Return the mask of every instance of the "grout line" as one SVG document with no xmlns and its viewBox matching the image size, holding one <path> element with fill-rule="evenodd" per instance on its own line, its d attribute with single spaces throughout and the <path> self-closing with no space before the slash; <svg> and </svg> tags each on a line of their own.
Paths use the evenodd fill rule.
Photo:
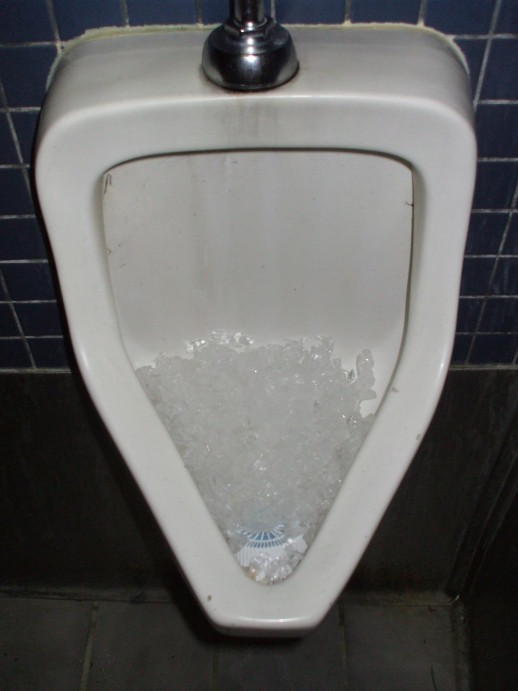
<svg viewBox="0 0 518 691">
<path fill-rule="evenodd" d="M 342 596 L 339 597 L 338 604 L 339 626 L 339 631 L 342 656 L 342 664 L 344 673 L 345 687 L 347 689 L 349 685 L 348 680 L 349 680 L 348 665 L 346 641 L 345 628 L 345 608 Z"/>
<path fill-rule="evenodd" d="M 127 4 L 126 0 L 120 0 L 120 2 L 123 18 L 125 28 L 130 26 L 129 15 Z"/>
<path fill-rule="evenodd" d="M 219 685 L 219 657 L 220 647 L 218 642 L 215 642 L 212 646 L 212 681 L 211 685 L 212 691 L 218 691 Z"/>
<path fill-rule="evenodd" d="M 22 339 L 25 351 L 28 357 L 31 368 L 36 368 L 36 364 L 33 357 L 31 350 L 18 317 L 16 310 L 12 301 L 2 272 L 0 267 L 0 286 L 2 287 L 7 299 L 6 302 L 9 306 L 13 318 L 19 333 L 19 337 L 14 337 Z"/>
<path fill-rule="evenodd" d="M 195 0 L 195 5 L 196 21 L 198 25 L 203 25 L 203 17 L 202 4 L 202 0 Z"/>
<path fill-rule="evenodd" d="M 450 607 L 451 641 L 454 658 L 456 691 L 470 691 L 472 688 L 472 678 L 470 661 L 469 640 L 469 636 L 466 612 L 463 604 L 458 599 L 454 599 Z"/>
<path fill-rule="evenodd" d="M 505 227 L 497 253 L 495 257 L 491 273 L 488 281 L 486 294 L 483 297 L 483 301 L 480 310 L 472 339 L 465 359 L 466 365 L 470 360 L 477 336 L 480 332 L 480 328 L 486 309 L 490 297 L 490 292 L 499 261 L 502 255 L 513 217 L 513 213 L 509 212 Z M 518 183 L 513 194 L 512 206 L 515 210 L 518 200 Z M 513 359 L 514 364 L 518 356 L 518 351 Z"/>
<path fill-rule="evenodd" d="M 86 691 L 88 683 L 88 678 L 92 663 L 92 656 L 96 629 L 99 609 L 99 603 L 94 600 L 91 611 L 87 641 L 85 649 L 80 687 L 79 691 Z"/>
<path fill-rule="evenodd" d="M 345 0 L 345 22 L 349 24 L 352 20 L 352 0 Z"/>
<path fill-rule="evenodd" d="M 54 36 L 55 42 L 59 44 L 61 43 L 60 35 L 59 34 L 59 30 L 56 18 L 54 9 L 53 0 L 46 0 L 48 14 L 49 18 L 52 28 Z"/>
<path fill-rule="evenodd" d="M 474 98 L 473 100 L 475 112 L 476 111 L 480 97 L 491 50 L 495 30 L 502 3 L 502 0 L 496 0 L 487 41 L 485 48 L 481 67 Z"/>
<path fill-rule="evenodd" d="M 417 22 L 418 25 L 425 25 L 426 12 L 427 8 L 427 0 L 421 0 L 419 8 L 419 10 Z"/>
</svg>

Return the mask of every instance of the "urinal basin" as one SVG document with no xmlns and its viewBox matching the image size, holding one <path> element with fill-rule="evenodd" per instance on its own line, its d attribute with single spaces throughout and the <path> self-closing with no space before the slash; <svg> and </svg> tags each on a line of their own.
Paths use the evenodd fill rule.
<svg viewBox="0 0 518 691">
<path fill-rule="evenodd" d="M 456 52 L 441 36 L 416 28 L 294 29 L 300 71 L 293 81 L 274 91 L 244 95 L 221 91 L 200 74 L 199 63 L 206 31 L 134 34 L 80 42 L 61 61 L 41 116 L 36 167 L 38 192 L 53 249 L 77 361 L 93 399 L 150 506 L 200 604 L 217 627 L 229 632 L 274 635 L 300 634 L 316 626 L 334 602 L 358 562 L 417 449 L 440 396 L 451 354 L 463 253 L 474 180 L 475 152 L 468 78 Z M 376 364 L 376 419 L 314 543 L 290 579 L 270 587 L 251 582 L 241 570 L 204 505 L 169 436 L 135 376 L 135 368 L 148 363 L 161 352 L 183 354 L 187 342 L 206 336 L 213 328 L 244 332 L 258 343 L 282 342 L 285 338 L 331 336 L 346 368 L 362 348 L 371 348 Z"/>
</svg>

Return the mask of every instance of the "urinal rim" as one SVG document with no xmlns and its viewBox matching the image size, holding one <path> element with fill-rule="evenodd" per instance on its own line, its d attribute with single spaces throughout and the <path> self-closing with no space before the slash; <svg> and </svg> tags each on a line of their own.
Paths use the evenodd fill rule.
<svg viewBox="0 0 518 691">
<path fill-rule="evenodd" d="M 57 161 L 68 171 L 74 170 L 77 152 L 73 145 L 79 131 L 84 133 L 115 117 L 119 124 L 135 104 L 112 103 L 110 115 L 95 106 L 68 114 L 52 123 L 52 111 L 40 140 L 36 175 L 62 285 L 71 333 L 80 369 L 92 395 L 130 467 L 155 513 L 204 609 L 219 627 L 226 630 L 295 634 L 314 627 L 331 606 L 360 557 L 383 512 L 405 472 L 431 418 L 446 375 L 453 340 L 456 306 L 445 303 L 444 312 L 435 319 L 431 329 L 420 305 L 432 307 L 458 290 L 464 237 L 452 237 L 445 279 L 431 291 L 435 299 L 413 299 L 433 284 L 431 260 L 427 253 L 435 249 L 420 246 L 420 240 L 430 242 L 429 232 L 443 221 L 450 227 L 465 221 L 471 200 L 470 188 L 456 207 L 446 184 L 432 184 L 430 170 L 439 167 L 436 151 L 428 150 L 416 159 L 413 155 L 417 141 L 414 134 L 408 154 L 403 156 L 401 143 L 393 154 L 377 142 L 363 149 L 386 155 L 397 155 L 413 167 L 416 190 L 423 195 L 423 205 L 416 204 L 416 215 L 425 214 L 426 219 L 416 219 L 427 231 L 415 246 L 411 272 L 408 318 L 400 359 L 376 423 L 308 556 L 290 579 L 269 589 L 246 580 L 206 511 L 199 510 L 193 530 L 203 529 L 211 538 L 205 541 L 206 552 L 200 560 L 176 533 L 163 510 L 165 500 L 155 502 L 154 493 L 164 491 L 148 479 L 153 468 L 161 468 L 161 459 L 143 464 L 142 455 L 147 443 L 132 426 L 136 423 L 148 423 L 164 447 L 171 444 L 134 375 L 120 339 L 114 305 L 101 288 L 106 283 L 105 248 L 83 236 L 78 243 L 62 244 L 62 206 L 55 195 L 60 186 L 50 171 Z M 191 104 L 211 109 L 218 122 L 234 108 L 257 108 L 278 113 L 284 110 L 296 117 L 303 96 L 305 112 L 312 107 L 321 112 L 333 96 L 305 93 L 298 79 L 299 93 L 279 90 L 273 98 L 262 93 L 242 102 L 241 97 L 204 90 L 177 103 L 156 100 L 147 107 L 157 116 L 173 107 L 185 110 Z M 468 110 L 463 114 L 459 98 L 456 109 L 428 98 L 401 95 L 392 114 L 394 127 L 402 112 L 422 124 L 423 117 L 450 134 L 452 145 L 462 159 L 464 173 L 474 179 L 474 142 Z M 85 229 L 98 222 L 99 186 L 103 172 L 129 159 L 115 160 L 106 152 L 105 162 L 85 161 L 89 173 L 64 185 L 76 193 L 79 182 L 87 203 Z M 82 251 L 96 266 L 88 285 L 96 284 L 92 304 L 85 307 L 76 272 L 69 267 L 70 258 L 80 261 Z M 390 106 L 386 98 L 357 96 L 353 104 L 347 94 L 332 101 L 343 117 L 345 106 L 372 115 L 374 107 L 389 114 Z M 350 515 L 364 518 L 350 536 L 348 565 L 342 564 L 342 550 L 336 548 L 337 536 L 346 533 L 340 523 Z M 198 500 L 197 491 L 185 470 L 177 515 Z M 418 415 L 411 389 L 419 378 L 433 391 L 428 404 L 421 407 Z M 218 588 L 212 587 L 206 571 L 220 562 L 222 547 L 227 555 Z M 450 216 L 433 218 L 433 197 L 445 191 Z M 121 401 L 128 398 L 139 401 L 139 420 L 129 417 L 128 424 L 120 422 L 128 413 Z M 389 440 L 386 435 L 399 411 L 406 413 L 406 424 Z M 299 30 L 293 34 L 304 56 L 304 46 L 311 45 L 311 31 Z M 428 352 L 425 333 L 437 347 L 425 364 L 417 362 L 414 353 Z M 390 475 L 371 460 L 375 450 L 386 453 Z M 299 133 L 285 132 L 285 141 L 307 148 Z M 257 141 L 258 133 L 244 130 L 239 148 L 248 141 Z M 357 489 L 371 485 L 368 503 Z M 431 211 L 427 206 L 425 191 L 432 196 Z M 89 314 L 80 317 L 79 305 L 83 305 Z M 326 148 L 327 134 L 317 148 Z M 319 572 L 318 563 L 326 564 L 325 573 Z M 148 141 L 145 155 L 150 155 Z M 426 278 L 416 268 L 422 267 Z"/>
</svg>

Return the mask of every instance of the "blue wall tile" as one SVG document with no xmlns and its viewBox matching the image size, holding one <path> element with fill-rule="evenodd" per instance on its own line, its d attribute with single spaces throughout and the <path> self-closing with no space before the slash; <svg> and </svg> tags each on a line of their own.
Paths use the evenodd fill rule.
<svg viewBox="0 0 518 691">
<path fill-rule="evenodd" d="M 2 368 L 16 368 L 14 369 L 31 367 L 31 361 L 24 343 L 22 339 L 12 339 L 0 339 L 0 362 Z"/>
<path fill-rule="evenodd" d="M 151 2 L 148 0 L 126 0 L 129 20 L 130 25 L 175 24 L 188 24 L 195 23 L 197 19 L 196 14 L 196 0 L 154 0 Z M 226 3 L 227 7 L 228 12 L 228 3 Z"/>
<path fill-rule="evenodd" d="M 36 130 L 39 114 L 39 112 L 33 112 L 26 111 L 22 112 L 13 112 L 12 117 L 18 140 L 21 149 L 24 162 L 29 164 L 31 161 Z"/>
<path fill-rule="evenodd" d="M 33 263 L 24 263 L 2 264 L 2 270 L 9 294 L 13 301 L 40 300 L 56 300 L 54 289 L 53 281 L 49 267 L 46 262 L 35 262 Z"/>
<path fill-rule="evenodd" d="M 478 209 L 503 209 L 510 208 L 518 181 L 518 163 L 514 162 L 493 162 L 483 161 L 478 164 L 477 180 L 475 188 L 473 208 Z"/>
<path fill-rule="evenodd" d="M 8 123 L 6 115 L 4 113 L 0 113 L 0 164 L 10 164 L 19 163 L 19 161 L 11 132 Z"/>
<path fill-rule="evenodd" d="M 477 110 L 476 119 L 476 125 L 479 153 L 480 157 L 500 157 L 505 158 L 518 157 L 518 103 L 513 104 L 480 104 Z"/>
<path fill-rule="evenodd" d="M 454 345 L 451 361 L 454 364 L 463 364 L 466 362 L 473 338 L 473 336 L 464 334 L 457 334 Z"/>
<path fill-rule="evenodd" d="M 462 51 L 468 64 L 469 69 L 472 92 L 474 95 L 476 92 L 477 86 L 483 61 L 486 44 L 486 39 L 470 39 L 458 38 L 455 42 Z"/>
<path fill-rule="evenodd" d="M 496 30 L 499 33 L 518 33 L 518 0 L 503 0 L 498 20 Z"/>
<path fill-rule="evenodd" d="M 19 331 L 10 305 L 5 303 L 0 303 L 0 338 L 8 337 L 19 336 Z"/>
<path fill-rule="evenodd" d="M 16 313 L 23 331 L 26 336 L 50 336 L 61 335 L 63 332 L 63 326 L 59 309 L 55 302 L 24 302 L 15 304 Z"/>
<path fill-rule="evenodd" d="M 352 0 L 351 13 L 351 20 L 354 22 L 393 22 L 416 23 L 419 17 L 420 0 L 398 0 L 398 2 L 387 2 L 387 0 Z"/>
<path fill-rule="evenodd" d="M 503 364 L 510 364 L 514 361 L 518 347 L 518 335 L 500 334 L 478 334 L 475 338 L 474 344 L 469 359 L 470 364 L 484 364 L 497 362 Z"/>
<path fill-rule="evenodd" d="M 53 0 L 55 16 L 61 40 L 67 40 L 79 36 L 89 29 L 107 26 L 121 26 L 125 23 L 120 0 L 89 0 L 85 1 L 69 0 Z"/>
<path fill-rule="evenodd" d="M 29 259 L 47 259 L 45 246 L 38 223 L 35 218 L 12 218 L 10 219 L 0 219 L 0 261 L 26 260 Z"/>
<path fill-rule="evenodd" d="M 326 2 L 316 2 L 313 0 L 276 0 L 276 17 L 279 22 L 286 23 L 305 23 L 309 24 L 322 23 L 338 24 L 344 22 L 345 18 L 345 2 L 342 0 L 326 0 Z"/>
<path fill-rule="evenodd" d="M 497 38 L 493 40 L 487 66 L 481 97 L 484 99 L 518 99 L 518 38 Z"/>
<path fill-rule="evenodd" d="M 491 295 L 501 295 L 518 296 L 518 257 L 501 257 L 497 263 L 494 277 L 491 288 Z"/>
<path fill-rule="evenodd" d="M 32 201 L 28 192 L 22 170 L 19 168 L 7 169 L 0 169 L 0 215 L 28 214 L 33 213 Z"/>
<path fill-rule="evenodd" d="M 466 247 L 466 255 L 496 255 L 499 249 L 506 226 L 508 218 L 508 213 L 472 213 Z"/>
<path fill-rule="evenodd" d="M 445 33 L 454 34 L 486 34 L 489 30 L 494 7 L 494 3 L 487 0 L 428 0 L 426 7 L 425 24 Z"/>
<path fill-rule="evenodd" d="M 473 333 L 477 325 L 480 312 L 483 302 L 483 298 L 461 298 L 459 301 L 458 315 L 457 320 L 457 332 L 464 332 Z"/>
<path fill-rule="evenodd" d="M 492 297 L 487 300 L 480 326 L 480 332 L 489 332 L 518 333 L 518 298 L 504 298 Z"/>
<path fill-rule="evenodd" d="M 53 41 L 54 37 L 46 0 L 1 0 L 0 5 L 0 43 Z"/>
<path fill-rule="evenodd" d="M 511 254 L 518 255 L 518 214 L 513 214 L 504 246 L 503 251 L 504 254 Z"/>
<path fill-rule="evenodd" d="M 36 367 L 45 368 L 52 368 L 73 367 L 73 357 L 68 348 L 67 342 L 62 337 L 52 337 L 50 338 L 29 338 L 28 342 Z"/>
<path fill-rule="evenodd" d="M 495 260 L 493 258 L 477 257 L 466 257 L 464 261 L 460 293 L 463 296 L 485 296 L 488 291 L 489 285 L 489 281 Z"/>
<path fill-rule="evenodd" d="M 40 45 L 36 46 L 11 46 L 0 48 L 0 73 L 9 107 L 39 107 L 45 94 L 47 78 L 52 64 L 56 58 L 57 52 L 55 46 Z"/>
</svg>

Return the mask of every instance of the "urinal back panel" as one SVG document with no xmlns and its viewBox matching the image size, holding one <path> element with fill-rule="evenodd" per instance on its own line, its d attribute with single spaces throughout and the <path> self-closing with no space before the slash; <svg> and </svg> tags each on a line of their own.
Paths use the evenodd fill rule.
<svg viewBox="0 0 518 691">
<path fill-rule="evenodd" d="M 375 356 L 378 402 L 393 371 L 399 351 L 404 322 L 412 228 L 412 180 L 410 168 L 388 157 L 342 151 L 278 150 L 234 151 L 184 154 L 143 159 L 118 166 L 106 174 L 104 187 L 104 230 L 111 280 L 124 343 L 134 367 L 149 363 L 160 352 L 185 355 L 187 342 L 208 336 L 212 330 L 241 331 L 258 343 L 284 342 L 286 338 L 332 336 L 344 366 L 353 367 L 357 353 L 368 346 Z"/>
</svg>

